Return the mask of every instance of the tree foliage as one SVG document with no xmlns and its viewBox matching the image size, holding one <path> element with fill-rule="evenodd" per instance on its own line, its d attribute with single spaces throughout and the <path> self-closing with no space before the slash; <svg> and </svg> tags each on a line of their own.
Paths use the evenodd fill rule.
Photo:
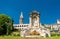
<svg viewBox="0 0 60 39">
<path fill-rule="evenodd" d="M 0 35 L 3 34 L 8 34 L 12 31 L 10 30 L 13 30 L 13 20 L 8 16 L 4 14 L 0 14 Z"/>
</svg>

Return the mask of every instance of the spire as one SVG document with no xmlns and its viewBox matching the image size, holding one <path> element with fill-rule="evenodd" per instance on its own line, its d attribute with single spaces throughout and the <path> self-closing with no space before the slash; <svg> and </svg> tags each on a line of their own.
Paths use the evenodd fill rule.
<svg viewBox="0 0 60 39">
<path fill-rule="evenodd" d="M 21 12 L 20 18 L 23 18 L 23 12 Z"/>
<path fill-rule="evenodd" d="M 22 11 L 20 16 L 19 23 L 22 24 L 23 24 L 23 13 Z"/>
</svg>

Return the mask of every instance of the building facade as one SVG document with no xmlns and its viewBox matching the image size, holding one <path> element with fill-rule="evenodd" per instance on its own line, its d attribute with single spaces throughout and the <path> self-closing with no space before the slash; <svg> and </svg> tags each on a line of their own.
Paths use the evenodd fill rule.
<svg viewBox="0 0 60 39">
<path fill-rule="evenodd" d="M 20 29 L 22 31 L 20 33 L 21 37 L 38 37 L 42 36 L 46 37 L 46 35 L 47 33 L 50 38 L 50 30 L 46 29 L 40 22 L 40 13 L 36 11 L 32 11 L 30 14 L 29 20 L 29 24 L 25 24 L 23 23 L 24 19 L 22 11 L 20 17 L 19 23 L 20 21 L 20 24 L 15 24 L 13 25 L 15 29 Z M 52 25 L 45 24 L 46 27 L 49 27 L 50 25 L 51 29 L 55 27 L 60 26 L 60 21 L 58 20 L 57 19 L 57 24 L 56 25 L 54 24 L 55 25 L 51 24 Z"/>
</svg>

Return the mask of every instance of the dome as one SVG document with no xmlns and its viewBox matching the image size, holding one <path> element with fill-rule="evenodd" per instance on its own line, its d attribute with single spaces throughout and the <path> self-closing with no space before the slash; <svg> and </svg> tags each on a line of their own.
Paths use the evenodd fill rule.
<svg viewBox="0 0 60 39">
<path fill-rule="evenodd" d="M 30 15 L 34 14 L 38 14 L 39 16 L 40 13 L 36 11 L 32 11 L 30 14 Z"/>
</svg>

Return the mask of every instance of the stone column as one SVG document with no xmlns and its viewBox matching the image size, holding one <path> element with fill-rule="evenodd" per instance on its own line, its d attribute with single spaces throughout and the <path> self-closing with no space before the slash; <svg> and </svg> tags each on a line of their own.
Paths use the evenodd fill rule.
<svg viewBox="0 0 60 39">
<path fill-rule="evenodd" d="M 51 25 L 51 30 L 53 30 L 53 25 Z"/>
<path fill-rule="evenodd" d="M 30 19 L 30 28 L 32 24 L 32 23 L 31 19 L 32 20 L 30 16 L 29 20 Z"/>
<path fill-rule="evenodd" d="M 40 25 L 39 16 L 37 16 L 37 18 L 38 28 Z"/>
</svg>

